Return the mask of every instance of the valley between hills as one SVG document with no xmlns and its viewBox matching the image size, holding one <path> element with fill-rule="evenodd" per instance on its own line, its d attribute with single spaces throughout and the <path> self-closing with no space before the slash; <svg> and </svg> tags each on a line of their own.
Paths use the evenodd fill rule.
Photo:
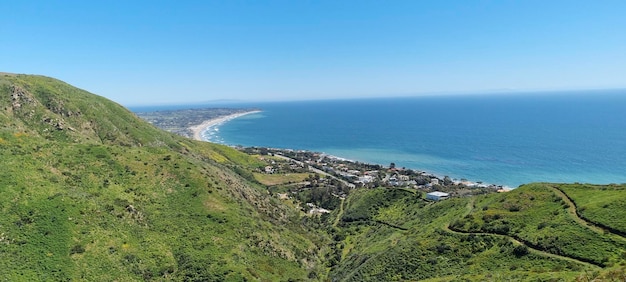
<svg viewBox="0 0 626 282">
<path fill-rule="evenodd" d="M 49 77 L 1 73 L 0 78 L 0 174 L 0 277 L 7 281 L 624 281 L 626 277 L 626 185 L 531 183 L 505 193 L 490 191 L 460 193 L 450 184 L 451 198 L 440 201 L 426 200 L 427 190 L 383 185 L 344 187 L 344 183 L 312 170 L 290 171 L 290 161 L 258 150 L 239 150 L 221 145 L 197 141 L 157 128 L 116 103 Z M 326 208 L 328 212 L 310 213 L 306 203 Z M 269 174 L 264 172 L 268 166 L 285 168 Z"/>
</svg>

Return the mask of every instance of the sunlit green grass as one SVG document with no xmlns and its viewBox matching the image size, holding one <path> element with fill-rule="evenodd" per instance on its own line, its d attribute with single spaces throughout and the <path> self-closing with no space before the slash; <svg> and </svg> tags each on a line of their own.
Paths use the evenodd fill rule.
<svg viewBox="0 0 626 282">
<path fill-rule="evenodd" d="M 294 183 L 299 183 L 304 181 L 311 175 L 308 173 L 298 173 L 276 174 L 272 174 L 254 173 L 254 178 L 261 183 L 268 186 L 272 186 L 276 185 Z"/>
<path fill-rule="evenodd" d="M 535 280 L 544 277 L 571 279 L 586 269 L 594 269 L 579 263 L 546 256 L 534 252 L 516 253 L 517 246 L 504 236 L 459 234 L 446 230 L 445 226 L 451 222 L 463 217 L 472 205 L 473 198 L 454 199 L 433 203 L 426 203 L 413 194 L 385 189 L 359 190 L 348 198 L 344 218 L 338 231 L 341 246 L 338 265 L 331 273 L 331 277 L 338 277 L 340 281 L 372 281 L 423 280 L 438 277 L 446 277 L 445 281 L 460 279 L 472 279 Z M 409 229 L 405 230 L 382 224 L 377 222 L 388 222 Z M 484 201 L 499 200 L 497 195 L 482 197 Z"/>
<path fill-rule="evenodd" d="M 476 208 L 468 215 L 454 222 L 453 226 L 458 229 L 470 232 L 483 232 L 508 235 L 527 242 L 547 252 L 574 258 L 604 266 L 610 266 L 622 260 L 622 255 L 626 250 L 626 244 L 622 241 L 614 239 L 576 222 L 573 215 L 568 212 L 569 205 L 551 189 L 549 184 L 532 184 L 523 186 L 510 192 L 484 198 L 476 202 Z"/>
<path fill-rule="evenodd" d="M 589 220 L 618 230 L 626 234 L 626 185 L 614 185 L 600 186 L 577 184 L 557 186 L 562 190 L 574 201 L 578 208 L 578 212 L 585 218 Z"/>
<path fill-rule="evenodd" d="M 268 196 L 263 188 L 242 178 L 254 168 L 265 165 L 262 161 L 225 146 L 188 140 L 157 129 L 137 118 L 127 110 L 107 100 L 46 77 L 18 76 L 9 78 L 1 78 L 0 119 L 10 121 L 0 126 L 0 219 L 0 277 L 8 281 L 153 281 L 171 280 L 178 281 L 251 280 L 272 281 L 293 279 L 300 280 L 324 276 L 325 270 L 319 261 L 316 244 L 322 244 L 324 237 L 304 226 L 298 224 L 299 212 Z M 18 85 L 23 90 L 19 108 L 13 104 L 10 85 Z"/>
</svg>

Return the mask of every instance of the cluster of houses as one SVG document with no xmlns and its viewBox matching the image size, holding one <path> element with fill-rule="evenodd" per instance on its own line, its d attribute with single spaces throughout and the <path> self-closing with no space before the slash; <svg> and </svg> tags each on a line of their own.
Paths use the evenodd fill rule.
<svg viewBox="0 0 626 282">
<path fill-rule="evenodd" d="M 349 190 L 358 187 L 371 188 L 380 187 L 417 189 L 426 193 L 425 199 L 433 201 L 445 200 L 453 196 L 460 196 L 492 192 L 494 192 L 503 187 L 492 185 L 485 185 L 481 183 L 474 183 L 466 180 L 456 181 L 448 177 L 440 178 L 432 174 L 403 168 L 397 168 L 392 163 L 388 168 L 380 165 L 356 162 L 321 153 L 281 149 L 263 148 L 239 148 L 248 153 L 275 156 L 267 159 L 269 164 L 260 170 L 267 174 L 279 173 L 312 172 L 323 177 L 312 182 L 324 185 L 340 185 Z M 311 203 L 307 203 L 310 214 L 321 214 L 330 212 L 330 210 L 315 206 Z M 332 192 L 334 197 L 346 197 L 345 190 Z"/>
<path fill-rule="evenodd" d="M 261 158 L 269 163 L 269 164 L 262 169 L 261 172 L 266 174 L 285 173 L 289 173 L 308 172 L 308 167 L 304 163 L 292 161 L 288 162 L 277 162 L 273 160 L 269 159 L 265 159 Z"/>
</svg>

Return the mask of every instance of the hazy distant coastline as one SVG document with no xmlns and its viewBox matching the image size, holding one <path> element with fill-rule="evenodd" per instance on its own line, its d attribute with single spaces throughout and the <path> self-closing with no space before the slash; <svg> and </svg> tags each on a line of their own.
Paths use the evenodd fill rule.
<svg viewBox="0 0 626 282">
<path fill-rule="evenodd" d="M 256 108 L 198 108 L 178 109 L 159 108 L 155 109 L 144 109 L 135 112 L 136 115 L 154 125 L 167 131 L 189 138 L 201 139 L 194 137 L 194 128 L 202 125 L 202 123 L 224 118 L 232 115 L 260 111 Z M 227 121 L 233 118 L 226 118 Z"/>
<path fill-rule="evenodd" d="M 224 116 L 217 117 L 212 119 L 206 120 L 200 124 L 193 126 L 188 128 L 193 132 L 192 138 L 199 141 L 207 141 L 202 137 L 202 133 L 211 128 L 212 127 L 216 126 L 237 118 L 247 115 L 262 112 L 259 110 L 250 110 L 252 111 L 241 112 L 228 115 Z"/>
</svg>

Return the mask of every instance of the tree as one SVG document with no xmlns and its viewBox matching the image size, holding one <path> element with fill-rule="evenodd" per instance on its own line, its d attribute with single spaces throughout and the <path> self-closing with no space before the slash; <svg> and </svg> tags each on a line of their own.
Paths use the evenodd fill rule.
<svg viewBox="0 0 626 282">
<path fill-rule="evenodd" d="M 415 179 L 418 185 L 425 185 L 429 183 L 430 183 L 430 178 L 426 177 L 426 176 L 421 175 L 417 177 Z"/>
</svg>

